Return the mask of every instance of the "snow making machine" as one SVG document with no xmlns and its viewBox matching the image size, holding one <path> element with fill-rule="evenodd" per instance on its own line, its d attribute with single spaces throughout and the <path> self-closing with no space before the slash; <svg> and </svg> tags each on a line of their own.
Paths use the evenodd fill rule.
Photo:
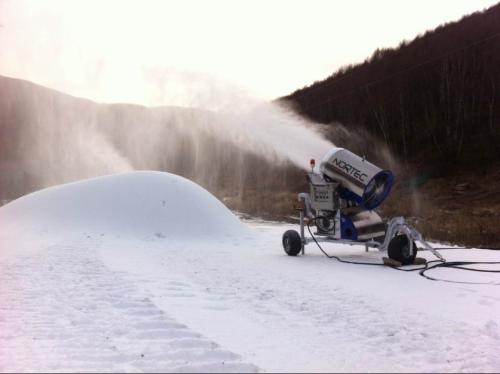
<svg viewBox="0 0 500 374">
<path fill-rule="evenodd" d="M 365 246 L 366 252 L 370 248 L 386 251 L 389 258 L 404 265 L 413 264 L 416 256 L 417 249 L 416 242 L 420 243 L 442 261 L 442 256 L 423 240 L 422 235 L 407 223 L 403 217 L 395 217 L 385 221 L 374 211 L 389 195 L 394 179 L 391 171 L 382 169 L 346 149 L 334 148 L 324 156 L 319 167 L 319 173 L 315 173 L 315 160 L 311 160 L 311 172 L 306 175 L 310 188 L 309 193 L 301 193 L 297 196 L 300 203 L 300 233 L 294 230 L 288 230 L 283 235 L 282 241 L 285 252 L 292 257 L 304 252 L 305 245 L 311 242 L 331 242 Z M 313 235 L 309 227 L 313 222 L 317 232 Z M 306 219 L 307 224 L 311 237 L 306 237 L 305 233 Z"/>
</svg>

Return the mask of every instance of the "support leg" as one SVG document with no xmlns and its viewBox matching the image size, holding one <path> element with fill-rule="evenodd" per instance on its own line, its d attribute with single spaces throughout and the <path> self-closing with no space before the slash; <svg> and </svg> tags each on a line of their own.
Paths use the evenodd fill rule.
<svg viewBox="0 0 500 374">
<path fill-rule="evenodd" d="M 301 253 L 303 256 L 305 253 L 305 246 L 304 227 L 304 212 L 302 208 L 300 211 L 300 233 L 302 246 Z"/>
</svg>

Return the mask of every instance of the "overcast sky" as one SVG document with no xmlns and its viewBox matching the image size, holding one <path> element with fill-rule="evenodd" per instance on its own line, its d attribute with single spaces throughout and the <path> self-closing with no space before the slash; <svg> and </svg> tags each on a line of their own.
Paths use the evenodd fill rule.
<svg viewBox="0 0 500 374">
<path fill-rule="evenodd" d="M 150 105 L 185 104 L 186 90 L 194 92 L 207 82 L 237 86 L 260 98 L 273 99 L 325 78 L 343 65 L 361 62 L 377 48 L 395 46 L 443 23 L 460 19 L 464 15 L 494 5 L 495 0 L 420 0 L 416 1 L 364 0 L 246 1 L 228 0 L 130 1 L 118 0 L 46 1 L 0 0 L 0 74 L 27 79 L 76 95 L 103 101 L 128 101 Z"/>
</svg>

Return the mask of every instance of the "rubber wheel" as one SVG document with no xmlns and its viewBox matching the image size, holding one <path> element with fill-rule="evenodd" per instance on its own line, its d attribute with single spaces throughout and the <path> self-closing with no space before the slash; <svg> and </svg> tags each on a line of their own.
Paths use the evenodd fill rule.
<svg viewBox="0 0 500 374">
<path fill-rule="evenodd" d="M 406 235 L 396 235 L 390 242 L 388 248 L 388 257 L 399 262 L 403 265 L 408 265 L 413 264 L 416 257 L 417 249 L 416 243 L 413 241 L 413 255 L 410 255 L 409 241 Z"/>
<path fill-rule="evenodd" d="M 301 238 L 298 232 L 294 230 L 288 230 L 283 234 L 282 241 L 283 247 L 285 252 L 290 256 L 296 256 L 301 252 L 302 248 L 302 243 Z"/>
</svg>

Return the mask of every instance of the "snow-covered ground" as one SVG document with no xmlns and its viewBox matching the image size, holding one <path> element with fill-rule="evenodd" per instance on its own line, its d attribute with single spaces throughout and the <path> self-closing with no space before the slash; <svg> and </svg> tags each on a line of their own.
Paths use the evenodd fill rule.
<svg viewBox="0 0 500 374">
<path fill-rule="evenodd" d="M 0 371 L 178 371 L 213 372 L 294 371 L 298 372 L 339 371 L 437 371 L 500 372 L 500 289 L 494 285 L 472 285 L 429 281 L 414 273 L 405 273 L 386 268 L 343 264 L 326 258 L 311 244 L 306 249 L 306 256 L 293 258 L 285 255 L 281 246 L 281 234 L 294 225 L 254 221 L 241 222 L 216 199 L 194 183 L 167 173 L 137 172 L 100 178 L 47 189 L 24 197 L 0 208 Z M 439 269 L 431 274 L 442 279 L 500 283 L 498 274 Z M 500 251 L 470 250 L 449 250 L 442 252 L 448 260 L 500 261 Z M 377 252 L 364 253 L 364 248 L 328 244 L 325 249 L 339 256 L 364 261 L 380 261 L 382 254 Z M 425 252 L 418 255 L 432 259 L 432 254 Z"/>
</svg>

